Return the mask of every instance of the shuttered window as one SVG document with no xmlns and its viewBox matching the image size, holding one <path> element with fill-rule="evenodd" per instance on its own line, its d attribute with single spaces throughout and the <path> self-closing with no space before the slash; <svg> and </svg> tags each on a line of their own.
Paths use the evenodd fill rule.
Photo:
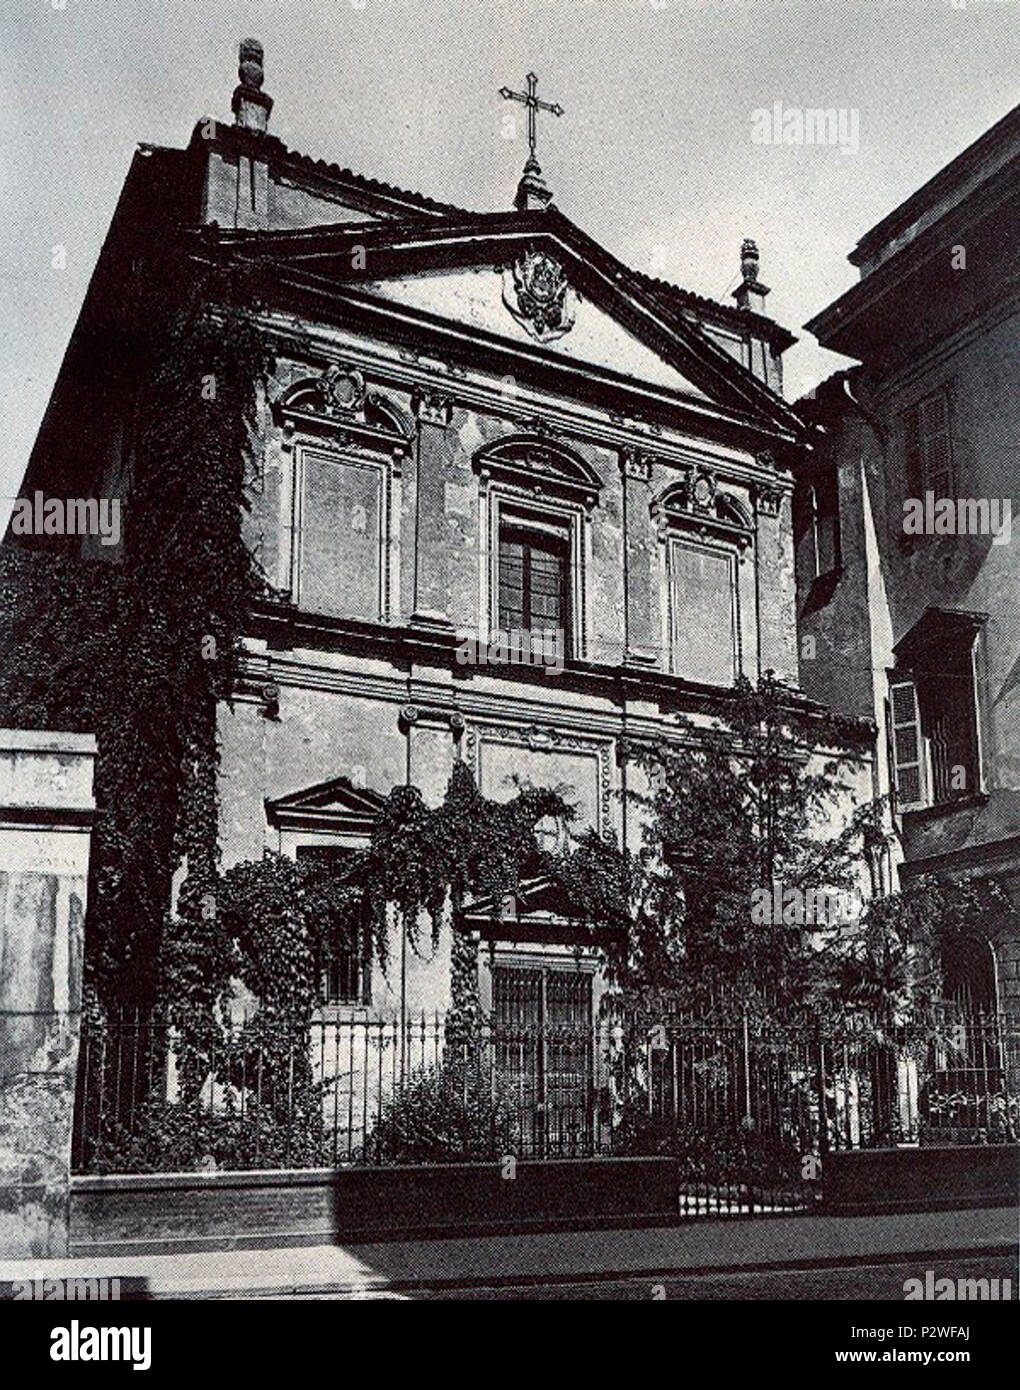
<svg viewBox="0 0 1020 1390">
<path fill-rule="evenodd" d="M 892 747 L 897 808 L 902 811 L 923 806 L 925 802 L 924 750 L 916 686 L 911 678 L 898 677 L 890 682 Z"/>
<path fill-rule="evenodd" d="M 905 428 L 905 456 L 907 493 L 911 496 L 921 497 L 925 491 L 931 491 L 936 498 L 954 496 L 954 489 L 948 393 L 942 390 L 927 397 L 906 413 Z"/>
<path fill-rule="evenodd" d="M 978 668 L 978 630 L 973 616 L 931 609 L 897 647 L 906 668 L 890 671 L 889 730 L 898 809 L 947 806 L 980 793 L 983 789 Z"/>
</svg>

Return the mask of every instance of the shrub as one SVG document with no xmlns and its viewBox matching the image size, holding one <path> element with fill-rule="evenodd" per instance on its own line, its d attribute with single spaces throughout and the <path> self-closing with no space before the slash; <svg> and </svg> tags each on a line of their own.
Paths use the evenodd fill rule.
<svg viewBox="0 0 1020 1390">
<path fill-rule="evenodd" d="M 288 1121 L 275 1116 L 269 1108 L 250 1100 L 243 1114 L 236 1110 L 215 1114 L 184 1103 L 147 1100 L 138 1107 L 129 1126 L 113 1119 L 105 1123 L 98 1136 L 90 1141 L 87 1171 L 101 1173 L 181 1172 L 206 1169 L 243 1170 L 270 1168 L 331 1166 L 332 1158 L 320 1112 L 296 1112 Z"/>
<path fill-rule="evenodd" d="M 415 1070 L 397 1093 L 385 1100 L 365 1145 L 365 1160 L 376 1163 L 436 1163 L 497 1158 L 519 1150 L 521 1135 L 519 1122 L 507 1097 L 498 1088 L 494 1094 L 491 1076 L 471 1064 Z"/>
<path fill-rule="evenodd" d="M 921 1098 L 921 1125 L 920 1140 L 921 1144 L 944 1142 L 968 1144 L 1015 1143 L 1020 1132 L 1020 1097 L 1003 1091 L 972 1094 L 959 1090 L 948 1092 L 932 1088 L 925 1089 Z"/>
<path fill-rule="evenodd" d="M 802 1156 L 812 1147 L 806 1140 L 800 1143 L 793 1133 L 762 1132 L 753 1126 L 741 1125 L 695 1126 L 677 1122 L 669 1117 L 657 1117 L 632 1112 L 625 1119 L 618 1133 L 619 1150 L 626 1154 L 674 1156 L 678 1163 L 678 1179 L 681 1185 L 734 1186 L 763 1189 L 797 1186 L 802 1182 L 801 1170 Z"/>
</svg>

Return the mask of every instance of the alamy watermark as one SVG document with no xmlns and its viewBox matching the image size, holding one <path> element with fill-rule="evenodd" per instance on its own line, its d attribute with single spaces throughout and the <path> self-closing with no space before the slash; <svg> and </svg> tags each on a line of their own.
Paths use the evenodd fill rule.
<svg viewBox="0 0 1020 1390">
<path fill-rule="evenodd" d="M 121 533 L 121 502 L 119 498 L 47 498 L 41 491 L 35 490 L 33 498 L 17 498 L 12 509 L 10 524 L 11 533 L 16 536 L 40 535 L 51 536 L 99 536 L 101 545 L 112 546 L 119 544 Z"/>
<path fill-rule="evenodd" d="M 785 105 L 777 99 L 770 108 L 757 108 L 751 114 L 751 139 L 754 144 L 780 146 L 813 146 L 839 149 L 843 153 L 858 153 L 860 140 L 860 113 L 858 108 L 805 108 Z"/>
<path fill-rule="evenodd" d="M 486 640 L 468 636 L 459 641 L 456 651 L 457 662 L 462 665 L 479 666 L 525 665 L 540 668 L 558 676 L 564 670 L 565 634 L 562 629 L 532 630 L 510 629 L 494 631 Z"/>
<path fill-rule="evenodd" d="M 752 891 L 751 921 L 757 925 L 774 925 L 832 927 L 851 924 L 859 920 L 864 910 L 864 899 L 858 891 L 832 888 L 803 888 L 784 884 L 781 879 L 774 879 L 769 887 L 759 887 Z"/>
<path fill-rule="evenodd" d="M 922 1277 L 907 1278 L 903 1284 L 905 1300 L 952 1301 L 1012 1301 L 1012 1282 L 1010 1278 L 991 1278 L 937 1277 L 933 1270 L 927 1269 Z"/>
<path fill-rule="evenodd" d="M 121 1297 L 121 1280 L 117 1277 L 83 1278 L 74 1277 L 68 1278 L 40 1277 L 12 1281 L 7 1287 L 10 1291 L 5 1296 L 15 1301 L 119 1301 Z"/>
<path fill-rule="evenodd" d="M 991 535 L 993 545 L 1009 544 L 1011 537 L 1011 498 L 960 498 L 936 497 L 933 491 L 927 490 L 923 499 L 909 498 L 904 499 L 903 531 L 905 535 Z"/>
<path fill-rule="evenodd" d="M 69 1325 L 54 1328 L 51 1333 L 50 1359 L 54 1361 L 116 1361 L 131 1362 L 133 1370 L 148 1371 L 152 1363 L 151 1327 L 100 1327 L 84 1325 L 74 1318 Z"/>
</svg>

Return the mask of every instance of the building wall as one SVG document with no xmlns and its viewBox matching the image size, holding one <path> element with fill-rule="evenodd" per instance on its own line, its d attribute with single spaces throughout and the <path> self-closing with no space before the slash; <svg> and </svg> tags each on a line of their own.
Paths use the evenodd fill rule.
<svg viewBox="0 0 1020 1390">
<path fill-rule="evenodd" d="M 1020 655 L 1020 537 L 996 546 L 989 536 L 925 536 L 906 546 L 902 532 L 904 483 L 903 422 L 905 409 L 935 390 L 948 388 L 956 493 L 965 498 L 1009 498 L 1015 514 L 1020 495 L 1016 440 L 1020 439 L 1020 309 L 1007 316 L 981 319 L 912 369 L 885 383 L 875 402 L 890 439 L 892 457 L 884 479 L 875 476 L 876 492 L 884 481 L 885 520 L 884 551 L 893 627 L 898 636 L 909 629 L 928 605 L 988 614 L 982 646 L 987 779 L 990 787 L 1020 789 L 1020 680 L 1010 686 Z"/>
<path fill-rule="evenodd" d="M 456 757 L 467 760 L 487 797 L 512 796 L 516 778 L 561 789 L 577 806 L 577 823 L 639 843 L 641 828 L 633 814 L 623 826 L 619 748 L 622 737 L 674 738 L 677 683 L 668 681 L 670 604 L 665 571 L 667 526 L 662 504 L 687 467 L 709 466 L 748 519 L 751 539 L 737 568 L 742 670 L 754 679 L 767 667 L 796 680 L 796 637 L 789 481 L 746 451 L 725 448 L 676 430 L 652 438 L 628 434 L 594 411 L 586 427 L 559 423 L 577 404 L 516 382 L 508 399 L 504 380 L 483 370 L 435 379 L 433 388 L 449 402 L 445 413 L 421 409 L 423 370 L 383 344 L 324 326 L 305 325 L 310 353 L 280 343 L 261 423 L 248 536 L 272 584 L 293 597 L 302 526 L 320 524 L 323 504 L 294 508 L 302 458 L 325 451 L 367 459 L 373 451 L 388 471 L 380 514 L 389 513 L 389 539 L 381 541 L 386 577 L 376 621 L 397 643 L 386 655 L 368 656 L 349 642 L 295 645 L 249 641 L 244 686 L 232 709 L 221 712 L 221 835 L 225 865 L 295 845 L 267 823 L 264 802 L 341 775 L 384 795 L 409 777 L 432 805 L 441 801 Z M 468 664 L 423 655 L 401 645 L 417 609 L 445 612 L 459 638 L 491 636 L 486 589 L 491 561 L 486 516 L 501 488 L 473 463 L 480 450 L 521 433 L 567 447 L 601 483 L 596 504 L 579 512 L 577 637 L 576 657 L 590 678 Z M 384 397 L 391 418 L 405 423 L 408 444 L 398 466 L 345 432 L 295 430 L 274 406 L 303 381 L 319 376 L 324 357 L 363 370 L 368 391 Z M 433 1009 L 448 1003 L 448 933 L 438 947 L 404 956 L 394 936 L 389 974 L 373 979 L 373 1005 Z M 626 690 L 606 677 L 623 669 L 629 648 L 643 655 Z M 698 719 L 710 716 L 712 694 L 689 688 L 686 705 Z M 268 718 L 259 691 L 269 681 L 280 689 L 278 714 Z M 358 525 L 375 523 L 375 505 L 362 502 Z M 351 574 L 349 590 L 357 611 L 365 593 Z M 534 435 L 534 416 L 550 421 L 552 433 Z M 412 725 L 403 717 L 408 704 L 421 712 Z M 307 607 L 298 585 L 298 610 Z"/>
<path fill-rule="evenodd" d="M 817 638 L 818 660 L 801 660 L 801 680 L 806 693 L 849 712 L 865 712 L 871 675 L 881 684 L 892 654 L 873 644 L 866 604 L 884 601 L 894 642 L 910 630 L 928 606 L 986 614 L 981 653 L 986 778 L 990 788 L 1020 790 L 1020 567 L 1018 541 L 996 546 L 990 536 L 903 536 L 905 495 L 904 416 L 908 408 L 937 389 L 948 388 L 957 497 L 1008 498 L 1014 511 L 1020 501 L 1013 440 L 1020 437 L 1020 314 L 988 326 L 980 323 L 937 354 L 878 384 L 866 377 L 856 380 L 854 390 L 879 425 L 887 443 L 885 450 L 872 428 L 848 406 L 828 447 L 838 469 L 844 571 L 828 604 L 801 617 L 801 634 Z M 872 526 L 879 546 L 878 568 L 867 553 L 865 529 Z M 801 608 L 807 599 L 802 573 Z"/>
<path fill-rule="evenodd" d="M 994 285 L 976 265 L 966 291 L 974 308 L 961 327 L 959 301 L 918 304 L 915 323 L 904 325 L 903 340 L 890 343 L 879 360 L 854 371 L 852 390 L 864 413 L 845 398 L 823 414 L 828 432 L 820 452 L 838 468 L 843 571 L 827 603 L 812 609 L 806 572 L 806 543 L 800 546 L 801 680 L 806 693 L 846 712 L 863 713 L 871 699 L 879 726 L 879 785 L 888 792 L 891 776 L 883 714 L 894 647 L 930 607 L 987 615 L 976 648 L 984 798 L 904 816 L 901 821 L 905 876 L 925 870 L 958 874 L 994 873 L 1020 906 L 1020 666 L 1020 539 L 996 546 L 989 535 L 903 535 L 904 499 L 907 495 L 905 420 L 907 411 L 933 392 L 947 390 L 956 498 L 1009 499 L 1014 516 L 1020 496 L 1016 441 L 1020 434 L 1020 287 L 1003 287 L 1001 265 L 994 270 Z M 1005 938 L 996 945 L 1000 1003 L 1020 1015 L 1020 942 Z M 818 659 L 803 660 L 804 636 L 813 639 Z"/>
<path fill-rule="evenodd" d="M 0 1259 L 35 1259 L 67 1255 L 71 1144 L 78 1059 L 82 985 L 83 930 L 94 802 L 92 784 L 96 745 L 92 735 L 0 729 Z"/>
</svg>

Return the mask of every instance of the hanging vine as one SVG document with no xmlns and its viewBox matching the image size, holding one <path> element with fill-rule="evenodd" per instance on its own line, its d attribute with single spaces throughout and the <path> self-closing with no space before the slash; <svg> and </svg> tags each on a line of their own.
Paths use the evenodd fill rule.
<svg viewBox="0 0 1020 1390">
<path fill-rule="evenodd" d="M 261 381 L 268 366 L 264 341 L 245 311 L 246 289 L 215 275 L 193 280 L 193 267 L 181 260 L 171 278 L 134 303 L 126 331 L 133 334 L 138 362 L 131 489 L 123 565 L 114 565 L 6 545 L 0 555 L 0 597 L 6 630 L 0 662 L 0 721 L 16 726 L 95 731 L 99 749 L 95 778 L 98 817 L 93 836 L 86 941 L 86 993 L 108 1005 L 151 1005 L 161 992 L 210 999 L 223 980 L 227 953 L 208 907 L 216 870 L 215 702 L 231 695 L 239 637 L 260 580 L 242 533 L 245 476 Z M 173 874 L 182 857 L 188 866 L 175 920 L 167 913 Z"/>
<path fill-rule="evenodd" d="M 498 903 L 520 890 L 521 879 L 553 864 L 536 843 L 535 826 L 546 816 L 569 819 L 571 811 L 558 793 L 524 787 L 508 802 L 497 803 L 482 796 L 464 762 L 454 764 L 445 799 L 438 808 L 429 808 L 416 787 L 397 787 L 386 799 L 367 849 L 351 855 L 333 872 L 276 855 L 237 865 L 222 875 L 217 895 L 219 927 L 231 953 L 231 973 L 258 997 L 263 1008 L 298 1021 L 307 1020 L 317 1002 L 318 968 L 326 955 L 341 947 L 386 966 L 390 922 L 397 922 L 413 948 L 438 945 L 443 923 L 452 925 L 451 998 L 447 1034 L 467 1035 L 478 1020 L 477 947 L 459 927 L 465 903 L 482 898 Z M 222 1005 L 230 989 L 224 981 Z"/>
</svg>

